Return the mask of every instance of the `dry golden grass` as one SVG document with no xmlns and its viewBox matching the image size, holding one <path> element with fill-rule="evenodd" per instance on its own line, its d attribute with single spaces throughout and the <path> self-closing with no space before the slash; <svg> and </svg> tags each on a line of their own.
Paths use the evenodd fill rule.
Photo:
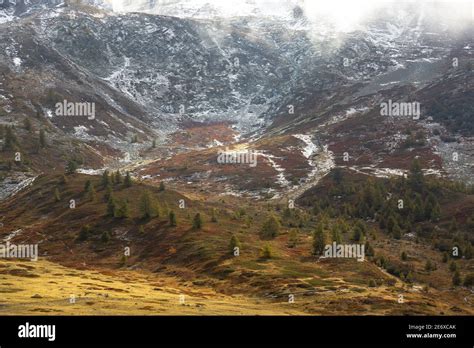
<svg viewBox="0 0 474 348">
<path fill-rule="evenodd" d="M 341 284 L 332 290 L 327 288 L 310 295 L 304 294 L 304 290 L 295 293 L 295 303 L 288 303 L 288 298 L 278 298 L 273 300 L 237 295 L 231 296 L 218 293 L 209 287 L 180 282 L 177 278 L 135 271 L 110 271 L 78 270 L 61 266 L 52 262 L 41 260 L 37 262 L 13 261 L 1 261 L 0 262 L 0 315 L 163 315 L 261 315 L 362 315 L 427 314 L 453 314 L 449 304 L 433 301 L 419 290 L 400 287 L 387 288 L 383 286 L 371 289 L 364 287 L 356 288 L 347 284 L 341 279 L 331 278 L 331 282 Z M 404 294 L 404 303 L 398 303 L 399 294 Z M 75 296 L 75 303 L 71 303 L 71 295 Z"/>
<path fill-rule="evenodd" d="M 218 294 L 213 290 L 205 287 L 189 287 L 179 284 L 175 278 L 159 276 L 128 271 L 110 271 L 106 274 L 88 270 L 75 270 L 53 263 L 41 260 L 37 262 L 7 261 L 0 261 L 0 315 L 276 315 L 293 315 L 301 313 L 291 308 L 289 304 L 285 306 L 243 297 Z M 75 295 L 75 303 L 71 303 L 71 295 Z M 184 295 L 184 304 L 180 302 Z"/>
</svg>

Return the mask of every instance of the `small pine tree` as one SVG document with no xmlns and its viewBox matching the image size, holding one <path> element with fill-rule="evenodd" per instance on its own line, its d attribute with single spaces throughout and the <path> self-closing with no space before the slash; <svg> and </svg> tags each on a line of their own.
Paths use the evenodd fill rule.
<svg viewBox="0 0 474 348">
<path fill-rule="evenodd" d="M 152 148 L 156 148 L 156 141 L 155 138 L 152 142 Z"/>
<path fill-rule="evenodd" d="M 358 242 L 362 242 L 364 240 L 364 236 L 362 232 L 359 228 L 354 228 L 352 239 L 353 241 Z"/>
<path fill-rule="evenodd" d="M 32 125 L 31 121 L 28 117 L 26 118 L 25 118 L 23 122 L 24 128 L 26 130 L 29 132 L 33 131 L 32 130 Z"/>
<path fill-rule="evenodd" d="M 54 196 L 55 202 L 59 202 L 61 200 L 60 193 L 58 189 L 59 188 L 55 188 L 54 192 Z"/>
<path fill-rule="evenodd" d="M 432 271 L 434 266 L 433 265 L 430 260 L 427 260 L 425 264 L 425 271 L 429 272 Z"/>
<path fill-rule="evenodd" d="M 87 192 L 89 191 L 91 186 L 92 186 L 92 184 L 91 180 L 87 180 L 84 186 L 84 191 Z"/>
<path fill-rule="evenodd" d="M 59 178 L 59 182 L 61 185 L 65 185 L 69 182 L 68 181 L 65 175 L 61 175 L 60 180 Z"/>
<path fill-rule="evenodd" d="M 398 224 L 395 224 L 394 228 L 393 226 L 392 234 L 394 238 L 398 240 L 401 239 L 402 233 L 401 229 Z"/>
<path fill-rule="evenodd" d="M 151 219 L 156 217 L 159 216 L 159 213 L 157 205 L 153 197 L 149 191 L 144 191 L 140 199 L 140 210 L 143 219 Z"/>
<path fill-rule="evenodd" d="M 126 188 L 130 188 L 129 187 L 133 186 L 133 179 L 131 177 L 130 172 L 127 172 L 125 177 L 124 184 Z"/>
<path fill-rule="evenodd" d="M 270 246 L 267 243 L 261 250 L 261 258 L 267 260 L 272 258 L 273 256 L 272 250 Z"/>
<path fill-rule="evenodd" d="M 456 270 L 453 276 L 452 281 L 453 286 L 457 286 L 461 285 L 461 276 L 459 271 L 457 270 Z"/>
<path fill-rule="evenodd" d="M 121 174 L 119 170 L 117 170 L 115 174 L 115 184 L 119 184 L 118 185 L 122 183 L 123 179 L 122 181 L 122 177 Z"/>
<path fill-rule="evenodd" d="M 18 142 L 17 138 L 14 132 L 12 127 L 6 127 L 5 130 L 5 137 L 3 149 L 5 151 L 15 150 L 17 148 Z"/>
<path fill-rule="evenodd" d="M 45 148 L 47 145 L 46 137 L 45 132 L 43 129 L 41 129 L 39 135 L 39 144 L 41 148 Z"/>
<path fill-rule="evenodd" d="M 232 235 L 229 245 L 229 250 L 232 255 L 235 255 L 236 248 L 241 249 L 241 244 L 238 238 L 234 235 Z"/>
<path fill-rule="evenodd" d="M 165 185 L 163 181 L 161 181 L 159 187 L 159 191 L 163 192 L 164 190 L 165 192 Z"/>
<path fill-rule="evenodd" d="M 457 264 L 453 261 L 452 261 L 449 266 L 449 268 L 450 272 L 454 272 L 458 270 Z"/>
<path fill-rule="evenodd" d="M 415 222 L 420 222 L 424 220 L 425 218 L 425 214 L 426 214 L 424 210 L 423 203 L 420 196 L 418 195 L 417 194 L 413 204 L 413 211 Z"/>
<path fill-rule="evenodd" d="M 375 252 L 373 248 L 369 242 L 370 241 L 366 241 L 365 246 L 365 254 L 370 257 L 374 256 Z"/>
<path fill-rule="evenodd" d="M 171 211 L 169 214 L 169 222 L 170 226 L 175 227 L 177 226 L 176 213 L 175 215 L 174 211 Z"/>
<path fill-rule="evenodd" d="M 112 187 L 109 185 L 107 186 L 106 187 L 106 191 L 104 195 L 104 201 L 107 202 L 109 201 L 109 199 L 113 193 Z"/>
<path fill-rule="evenodd" d="M 424 187 L 424 177 L 420 161 L 417 159 L 415 159 L 412 164 L 410 170 L 410 172 L 408 178 L 408 182 L 412 189 L 416 192 L 422 192 L 422 191 Z"/>
<path fill-rule="evenodd" d="M 66 174 L 70 175 L 76 173 L 78 166 L 77 162 L 74 160 L 69 160 L 66 166 Z"/>
<path fill-rule="evenodd" d="M 88 239 L 91 231 L 91 229 L 89 225 L 86 225 L 82 227 L 80 231 L 77 239 L 80 241 L 84 241 Z"/>
<path fill-rule="evenodd" d="M 110 241 L 111 237 L 109 232 L 107 231 L 105 232 L 103 232 L 101 236 L 101 242 L 106 243 Z"/>
<path fill-rule="evenodd" d="M 211 221 L 212 223 L 216 223 L 218 222 L 217 217 L 216 210 L 217 209 L 213 208 L 211 214 Z"/>
<path fill-rule="evenodd" d="M 139 228 L 138 232 L 141 234 L 145 234 L 145 230 L 143 225 L 140 225 Z"/>
<path fill-rule="evenodd" d="M 117 205 L 115 200 L 113 196 L 114 195 L 110 195 L 107 205 L 107 215 L 110 216 L 115 216 L 116 211 L 117 209 Z"/>
<path fill-rule="evenodd" d="M 319 223 L 313 235 L 312 254 L 318 256 L 322 255 L 323 252 L 327 244 L 327 236 L 322 223 Z"/>
<path fill-rule="evenodd" d="M 280 231 L 280 224 L 277 218 L 272 214 L 265 222 L 260 231 L 260 237 L 263 239 L 273 239 L 277 237 L 279 235 Z"/>
<path fill-rule="evenodd" d="M 107 170 L 105 170 L 102 176 L 102 178 L 101 183 L 103 187 L 106 187 L 110 185 L 110 180 L 109 171 Z"/>
<path fill-rule="evenodd" d="M 408 258 L 406 253 L 404 250 L 401 254 L 401 260 L 403 261 L 407 261 Z"/>
<path fill-rule="evenodd" d="M 130 217 L 130 215 L 128 203 L 125 199 L 124 201 L 122 201 L 119 207 L 115 209 L 114 216 L 115 218 L 122 219 L 126 219 Z"/>
<path fill-rule="evenodd" d="M 393 214 L 389 214 L 391 215 L 387 218 L 386 227 L 389 234 L 392 234 L 393 232 L 394 227 L 398 224 Z"/>
<path fill-rule="evenodd" d="M 287 244 L 289 248 L 294 248 L 297 246 L 298 242 L 298 231 L 294 229 L 292 229 L 289 234 L 288 240 L 288 244 Z"/>
<path fill-rule="evenodd" d="M 332 227 L 331 234 L 332 241 L 338 243 L 336 244 L 341 244 L 342 242 L 342 238 L 337 225 L 333 225 Z"/>
<path fill-rule="evenodd" d="M 89 187 L 87 194 L 89 201 L 94 202 L 96 199 L 96 192 L 94 187 L 95 186 L 91 184 Z"/>
<path fill-rule="evenodd" d="M 449 258 L 448 253 L 444 252 L 446 253 L 443 253 L 442 261 L 443 263 L 447 263 Z"/>
<path fill-rule="evenodd" d="M 196 230 L 201 230 L 203 226 L 202 218 L 200 213 L 197 213 L 194 218 L 193 221 L 193 229 Z"/>
</svg>

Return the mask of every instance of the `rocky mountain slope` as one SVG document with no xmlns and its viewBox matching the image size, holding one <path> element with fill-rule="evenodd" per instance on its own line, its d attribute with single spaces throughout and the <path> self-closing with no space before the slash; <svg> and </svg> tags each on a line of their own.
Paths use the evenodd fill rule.
<svg viewBox="0 0 474 348">
<path fill-rule="evenodd" d="M 305 1 L 243 1 L 236 12 L 222 1 L 79 1 L 25 0 L 0 3 L 0 241 L 39 244 L 41 261 L 37 266 L 0 260 L 0 280 L 11 285 L 0 289 L 9 294 L 0 309 L 17 313 L 46 312 L 70 313 L 60 292 L 46 290 L 56 283 L 77 294 L 82 313 L 129 313 L 137 298 L 148 298 L 138 312 L 194 313 L 379 314 L 472 314 L 472 229 L 474 218 L 473 173 L 472 72 L 473 46 L 472 23 L 464 21 L 470 7 L 419 6 L 414 4 L 376 6 L 364 20 L 341 22 L 341 16 L 314 16 L 315 8 Z M 321 258 L 315 247 L 319 229 L 330 240 L 367 246 L 367 258 L 363 261 Z M 58 113 L 57 103 L 94 104 L 94 115 Z M 411 111 L 404 114 L 382 113 L 383 104 L 410 103 Z M 241 163 L 220 160 L 227 154 L 252 154 Z M 189 295 L 193 308 L 172 301 L 182 294 Z M 136 291 L 130 291 L 129 281 L 144 284 Z M 37 277 L 53 266 L 57 275 Z M 39 278 L 25 288 L 22 277 Z M 296 295 L 296 306 L 289 308 L 288 296 Z M 234 310 L 248 299 L 246 310 Z M 402 198 L 406 210 L 394 205 Z M 455 246 L 462 255 L 450 254 Z M 408 306 L 398 302 L 403 295 Z"/>
</svg>

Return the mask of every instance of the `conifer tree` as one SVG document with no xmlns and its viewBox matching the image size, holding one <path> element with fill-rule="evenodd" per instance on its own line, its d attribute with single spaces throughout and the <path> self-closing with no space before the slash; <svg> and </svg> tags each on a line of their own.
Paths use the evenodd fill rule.
<svg viewBox="0 0 474 348">
<path fill-rule="evenodd" d="M 420 195 L 416 195 L 416 197 L 414 201 L 413 211 L 415 222 L 419 222 L 423 221 L 425 217 L 425 213 L 422 200 L 421 199 Z"/>
<path fill-rule="evenodd" d="M 230 253 L 234 255 L 236 248 L 242 249 L 241 248 L 241 244 L 238 238 L 234 235 L 232 235 L 229 246 L 229 249 Z"/>
<path fill-rule="evenodd" d="M 85 184 L 84 189 L 85 192 L 89 192 L 90 188 L 92 185 L 92 184 L 91 180 L 87 180 Z"/>
<path fill-rule="evenodd" d="M 74 160 L 69 160 L 66 166 L 66 174 L 70 174 L 69 175 L 76 173 L 78 166 L 76 161 Z"/>
<path fill-rule="evenodd" d="M 272 258 L 273 257 L 273 253 L 271 247 L 267 244 L 262 248 L 261 253 L 261 258 L 267 260 Z"/>
<path fill-rule="evenodd" d="M 67 184 L 68 181 L 65 175 L 61 175 L 59 182 L 62 186 L 63 185 Z"/>
<path fill-rule="evenodd" d="M 103 232 L 101 236 L 101 242 L 106 243 L 110 241 L 111 237 L 109 232 L 107 231 L 105 232 Z"/>
<path fill-rule="evenodd" d="M 96 200 L 96 192 L 93 184 L 92 183 L 89 187 L 87 194 L 88 199 L 92 202 Z"/>
<path fill-rule="evenodd" d="M 45 148 L 47 145 L 45 131 L 42 129 L 41 128 L 39 135 L 39 143 L 41 148 Z"/>
<path fill-rule="evenodd" d="M 109 200 L 108 198 L 107 209 L 107 215 L 110 216 L 115 216 L 116 211 L 117 207 L 117 205 L 114 197 L 112 196 L 114 195 L 110 195 Z"/>
<path fill-rule="evenodd" d="M 298 234 L 297 230 L 293 229 L 292 229 L 289 234 L 288 240 L 288 244 L 287 244 L 289 248 L 294 248 L 297 246 L 298 242 Z"/>
<path fill-rule="evenodd" d="M 449 270 L 452 272 L 454 272 L 458 269 L 457 264 L 453 261 L 452 260 L 449 266 Z"/>
<path fill-rule="evenodd" d="M 80 241 L 84 241 L 88 239 L 91 232 L 91 229 L 89 225 L 86 225 L 82 227 L 80 231 L 77 239 Z"/>
<path fill-rule="evenodd" d="M 194 218 L 193 221 L 193 228 L 194 230 L 198 230 L 202 229 L 203 224 L 202 220 L 201 215 L 200 213 L 197 213 Z"/>
<path fill-rule="evenodd" d="M 177 226 L 177 222 L 176 215 L 174 212 L 175 211 L 170 211 L 169 216 L 169 222 L 170 226 L 175 227 Z"/>
<path fill-rule="evenodd" d="M 459 271 L 457 269 L 454 274 L 452 279 L 452 283 L 454 286 L 458 286 L 461 285 L 461 276 Z"/>
<path fill-rule="evenodd" d="M 127 200 L 125 200 L 120 203 L 119 207 L 115 209 L 115 213 L 114 214 L 115 218 L 124 219 L 126 219 L 130 217 L 129 205 L 128 204 Z"/>
<path fill-rule="evenodd" d="M 7 126 L 5 129 L 5 137 L 3 149 L 5 151 L 9 151 L 14 150 L 17 148 L 18 142 L 17 138 L 14 132 L 12 127 Z"/>
<path fill-rule="evenodd" d="M 60 194 L 58 188 L 55 188 L 54 192 L 54 196 L 55 202 L 59 202 L 61 199 Z"/>
<path fill-rule="evenodd" d="M 214 208 L 213 207 L 211 214 L 211 222 L 216 223 L 217 223 L 216 209 Z"/>
<path fill-rule="evenodd" d="M 276 217 L 272 214 L 265 222 L 260 231 L 260 237 L 263 239 L 273 239 L 277 237 L 280 231 L 280 224 Z"/>
<path fill-rule="evenodd" d="M 115 174 L 115 183 L 119 185 L 120 184 L 121 184 L 123 180 L 122 181 L 122 176 L 119 170 L 117 170 Z"/>
<path fill-rule="evenodd" d="M 322 223 L 319 223 L 313 235 L 312 251 L 313 255 L 320 256 L 322 255 L 325 248 L 328 243 L 327 236 Z"/>
<path fill-rule="evenodd" d="M 127 172 L 125 178 L 124 183 L 125 187 L 129 188 L 129 187 L 133 186 L 133 179 L 131 177 L 130 172 Z"/>
<path fill-rule="evenodd" d="M 110 186 L 110 180 L 109 171 L 107 170 L 105 170 L 102 176 L 102 178 L 101 183 L 104 188 L 108 186 L 109 184 Z"/>
<path fill-rule="evenodd" d="M 395 224 L 393 228 L 392 233 L 393 238 L 397 239 L 401 239 L 402 233 L 402 231 L 398 224 L 399 223 Z"/>
<path fill-rule="evenodd" d="M 159 214 L 157 204 L 151 194 L 147 189 L 146 191 L 144 191 L 140 199 L 140 212 L 143 219 L 151 219 L 157 217 Z"/>
<path fill-rule="evenodd" d="M 113 193 L 112 188 L 109 184 L 106 188 L 106 191 L 104 195 L 104 201 L 107 202 L 108 202 Z"/>
<path fill-rule="evenodd" d="M 31 121 L 27 116 L 24 120 L 23 125 L 24 125 L 24 129 L 28 131 L 29 132 L 33 131 L 32 130 L 32 125 Z"/>
<path fill-rule="evenodd" d="M 365 254 L 370 257 L 374 256 L 375 253 L 374 250 L 369 241 L 366 241 L 365 246 Z"/>
<path fill-rule="evenodd" d="M 416 192 L 422 192 L 424 185 L 424 177 L 419 159 L 415 159 L 412 163 L 410 170 L 409 176 L 408 177 L 408 181 L 411 188 Z"/>
<path fill-rule="evenodd" d="M 342 238 L 339 229 L 337 225 L 333 225 L 331 231 L 331 237 L 332 241 L 338 243 L 336 244 L 341 244 L 342 242 Z"/>
</svg>

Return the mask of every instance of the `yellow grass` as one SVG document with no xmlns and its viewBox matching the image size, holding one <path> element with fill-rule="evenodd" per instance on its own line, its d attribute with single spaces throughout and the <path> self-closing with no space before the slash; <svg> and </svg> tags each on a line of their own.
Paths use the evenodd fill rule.
<svg viewBox="0 0 474 348">
<path fill-rule="evenodd" d="M 47 261 L 41 260 L 37 262 L 9 261 L 0 261 L 0 315 L 276 315 L 289 315 L 302 314 L 291 308 L 289 303 L 285 306 L 264 301 L 237 296 L 228 296 L 220 294 L 209 288 L 182 285 L 174 278 L 128 271 L 109 271 L 105 274 L 94 271 L 70 269 Z M 71 303 L 71 295 L 75 296 L 75 303 Z"/>
</svg>

